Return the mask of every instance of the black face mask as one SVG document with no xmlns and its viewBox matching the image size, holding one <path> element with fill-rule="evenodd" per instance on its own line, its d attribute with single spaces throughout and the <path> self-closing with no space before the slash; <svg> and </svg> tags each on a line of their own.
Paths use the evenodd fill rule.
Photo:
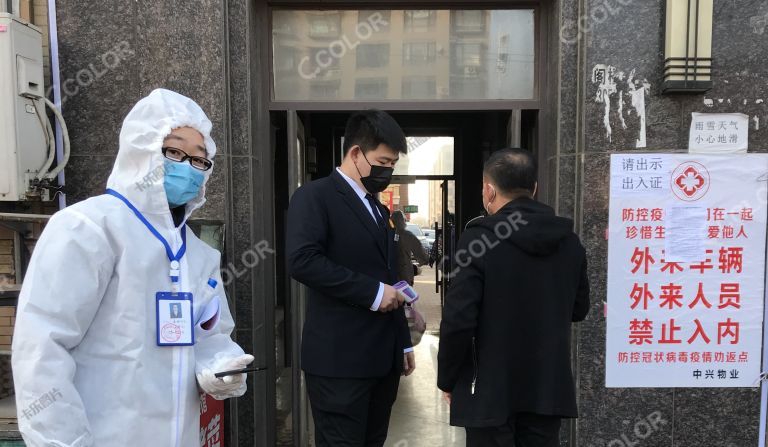
<svg viewBox="0 0 768 447">
<path fill-rule="evenodd" d="M 366 177 L 363 177 L 356 165 L 356 168 L 361 176 L 361 182 L 367 191 L 371 194 L 378 194 L 387 188 L 391 182 L 391 179 L 395 168 L 393 168 L 375 165 L 370 164 L 361 149 L 361 153 L 366 161 L 371 167 L 370 175 Z"/>
</svg>

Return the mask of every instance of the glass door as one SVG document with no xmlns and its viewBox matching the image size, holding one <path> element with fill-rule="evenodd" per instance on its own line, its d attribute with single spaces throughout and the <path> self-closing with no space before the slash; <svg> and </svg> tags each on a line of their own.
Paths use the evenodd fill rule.
<svg viewBox="0 0 768 447">
<path fill-rule="evenodd" d="M 276 387 L 278 395 L 276 400 L 277 426 L 277 445 L 284 447 L 302 447 L 310 445 L 311 418 L 305 383 L 300 366 L 300 353 L 302 329 L 305 320 L 306 310 L 307 288 L 294 280 L 289 278 L 288 297 L 283 308 L 281 323 L 282 331 L 278 331 L 277 360 L 278 370 Z M 308 181 L 307 162 L 306 158 L 308 141 L 303 123 L 295 111 L 289 110 L 286 117 L 288 198 L 300 187 Z"/>
<path fill-rule="evenodd" d="M 451 180 L 446 180 L 440 183 L 440 189 L 442 196 L 442 203 L 440 219 L 434 222 L 434 227 L 436 235 L 436 245 L 431 256 L 436 259 L 435 268 L 435 278 L 436 290 L 440 295 L 441 308 L 444 304 L 446 291 L 450 284 L 455 252 L 455 244 L 457 235 L 456 226 L 455 191 L 455 181 Z"/>
</svg>

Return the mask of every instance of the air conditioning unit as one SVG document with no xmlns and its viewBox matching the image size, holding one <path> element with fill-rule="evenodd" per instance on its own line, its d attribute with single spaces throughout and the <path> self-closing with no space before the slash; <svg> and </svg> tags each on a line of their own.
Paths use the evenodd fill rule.
<svg viewBox="0 0 768 447">
<path fill-rule="evenodd" d="M 42 33 L 38 28 L 8 13 L 0 13 L 0 99 L 0 180 L 0 201 L 21 201 L 28 200 L 27 194 L 29 190 L 31 180 L 35 178 L 46 163 L 48 152 L 47 133 L 42 123 L 48 120 L 45 109 L 44 96 Z"/>
</svg>

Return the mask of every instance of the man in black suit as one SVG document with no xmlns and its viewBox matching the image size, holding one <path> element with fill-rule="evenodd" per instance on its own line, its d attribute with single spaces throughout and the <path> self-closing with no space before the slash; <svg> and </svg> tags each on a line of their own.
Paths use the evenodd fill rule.
<svg viewBox="0 0 768 447">
<path fill-rule="evenodd" d="M 392 286 L 397 282 L 397 237 L 387 209 L 378 202 L 376 195 L 388 186 L 400 153 L 408 153 L 405 137 L 399 125 L 384 111 L 371 110 L 355 114 L 347 122 L 344 140 L 345 157 L 341 165 L 329 176 L 312 182 L 298 189 L 291 199 L 288 216 L 287 246 L 290 275 L 310 288 L 302 342 L 302 364 L 316 429 L 316 446 L 345 447 L 382 446 L 386 440 L 391 409 L 396 398 L 401 375 L 411 375 L 415 366 L 410 334 L 402 305 L 403 300 Z"/>
<path fill-rule="evenodd" d="M 483 205 L 489 216 L 471 221 L 460 238 L 455 256 L 455 276 L 446 296 L 438 357 L 438 387 L 445 392 L 451 407 L 451 425 L 466 427 L 468 446 L 557 447 L 561 418 L 577 418 L 576 394 L 571 369 L 570 348 L 572 322 L 584 320 L 589 309 L 589 290 L 585 250 L 573 230 L 573 221 L 556 216 L 551 208 L 534 200 L 537 166 L 531 153 L 521 149 L 508 149 L 493 153 L 484 167 L 483 184 Z"/>
</svg>

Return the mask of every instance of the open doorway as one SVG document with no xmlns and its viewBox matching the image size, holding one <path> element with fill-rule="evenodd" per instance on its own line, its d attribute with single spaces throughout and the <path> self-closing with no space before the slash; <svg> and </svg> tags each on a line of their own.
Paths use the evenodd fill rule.
<svg viewBox="0 0 768 447">
<path fill-rule="evenodd" d="M 390 209 L 404 211 L 408 230 L 413 233 L 421 242 L 427 262 L 423 263 L 421 257 L 413 256 L 414 273 L 413 286 L 420 296 L 411 311 L 419 312 L 426 322 L 426 331 L 420 339 L 413 337 L 417 368 L 411 376 L 401 380 L 398 397 L 392 410 L 389 433 L 386 446 L 399 447 L 412 445 L 410 441 L 419 439 L 419 445 L 464 446 L 464 430 L 449 426 L 449 412 L 437 387 L 437 356 L 439 341 L 439 334 L 450 263 L 452 249 L 455 245 L 456 181 L 452 179 L 430 180 L 419 180 L 402 177 L 391 188 L 400 189 L 400 205 L 393 205 Z M 432 161 L 428 158 L 419 164 L 428 164 Z M 433 137 L 433 139 L 449 139 L 444 137 Z"/>
<path fill-rule="evenodd" d="M 427 332 L 434 335 L 438 333 L 443 304 L 449 265 L 444 259 L 451 257 L 451 249 L 457 233 L 455 225 L 456 203 L 456 181 L 449 178 L 437 180 L 417 179 L 403 176 L 395 178 L 392 185 L 382 193 L 382 202 L 394 213 L 399 211 L 403 213 L 407 231 L 413 234 L 419 240 L 422 257 L 414 253 L 410 256 L 414 272 L 414 286 L 420 297 L 417 307 L 419 311 L 426 319 Z"/>
<path fill-rule="evenodd" d="M 536 150 L 537 111 L 496 111 L 390 112 L 407 135 L 408 153 L 397 165 L 391 186 L 380 195 L 379 200 L 392 211 L 403 211 L 409 229 L 417 236 L 431 262 L 419 262 L 413 284 L 421 296 L 416 308 L 427 318 L 427 332 L 415 348 L 417 368 L 413 375 L 403 379 L 392 415 L 387 445 L 402 446 L 401 440 L 414 445 L 464 445 L 464 431 L 450 427 L 448 411 L 436 386 L 439 329 L 450 264 L 442 260 L 450 257 L 464 226 L 483 211 L 480 196 L 483 164 L 493 150 L 511 146 L 521 146 Z M 313 428 L 299 360 L 306 291 L 288 276 L 284 249 L 286 216 L 290 196 L 300 186 L 312 180 L 328 176 L 343 159 L 342 143 L 345 123 L 350 114 L 343 112 L 276 112 L 271 112 L 273 150 L 275 154 L 275 223 L 278 261 L 275 302 L 275 396 L 268 396 L 273 399 L 276 423 L 276 446 L 312 446 Z"/>
</svg>

